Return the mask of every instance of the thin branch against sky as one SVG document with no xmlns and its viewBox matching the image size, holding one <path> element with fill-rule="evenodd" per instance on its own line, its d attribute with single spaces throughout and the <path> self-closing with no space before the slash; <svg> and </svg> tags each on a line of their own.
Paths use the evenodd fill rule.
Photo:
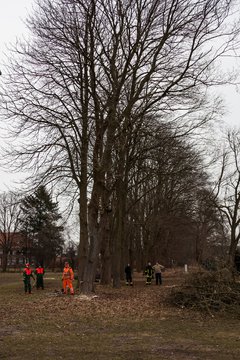
<svg viewBox="0 0 240 360">
<path fill-rule="evenodd" d="M 9 1 L 0 0 L 1 7 L 0 18 L 0 70 L 3 74 L 4 70 L 5 54 L 6 56 L 8 52 L 8 47 L 15 43 L 17 39 L 28 35 L 26 26 L 24 22 L 26 18 L 31 12 L 34 4 L 34 0 L 7 0 Z M 15 181 L 20 180 L 19 176 L 14 177 L 14 175 L 3 170 L 0 163 L 0 191 L 4 191 L 16 186 Z"/>
<path fill-rule="evenodd" d="M 0 62 L 2 62 L 3 52 L 5 52 L 5 48 L 9 43 L 14 42 L 17 37 L 21 37 L 22 35 L 26 35 L 26 27 L 24 23 L 25 19 L 32 10 L 34 0 L 7 0 L 9 1 L 0 0 L 1 5 L 0 20 Z"/>
</svg>

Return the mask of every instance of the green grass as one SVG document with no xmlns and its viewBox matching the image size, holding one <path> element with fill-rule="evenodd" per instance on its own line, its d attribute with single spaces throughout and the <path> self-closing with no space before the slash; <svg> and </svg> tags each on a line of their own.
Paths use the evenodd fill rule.
<svg viewBox="0 0 240 360">
<path fill-rule="evenodd" d="M 45 277 L 45 291 L 33 289 L 33 295 L 24 295 L 22 277 L 16 273 L 10 274 L 0 274 L 0 319 L 1 323 L 0 332 L 0 359 L 13 360 L 31 359 L 36 360 L 74 359 L 87 360 L 148 360 L 152 359 L 171 360 L 192 360 L 196 359 L 213 360 L 229 360 L 240 358 L 240 328 L 239 319 L 220 316 L 211 317 L 183 309 L 177 309 L 166 305 L 164 300 L 170 290 L 170 285 L 180 281 L 170 273 L 164 274 L 164 283 L 162 287 L 145 287 L 141 277 L 136 281 L 133 288 L 124 287 L 117 289 L 105 286 L 97 285 L 96 292 L 97 297 L 91 299 L 82 297 L 78 293 L 74 296 L 63 296 L 57 292 L 61 287 L 60 274 L 47 273 Z"/>
</svg>

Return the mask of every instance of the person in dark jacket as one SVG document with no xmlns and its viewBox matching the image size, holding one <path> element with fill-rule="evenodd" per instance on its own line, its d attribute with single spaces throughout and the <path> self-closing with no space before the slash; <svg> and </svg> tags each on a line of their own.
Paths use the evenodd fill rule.
<svg viewBox="0 0 240 360">
<path fill-rule="evenodd" d="M 42 288 L 43 291 L 44 289 L 44 284 L 43 279 L 45 272 L 43 267 L 39 264 L 35 271 L 36 279 L 36 287 L 37 289 Z"/>
<path fill-rule="evenodd" d="M 151 261 L 150 263 L 149 261 L 145 269 L 144 273 L 146 277 L 146 285 L 151 285 L 152 280 L 153 278 L 154 270 L 151 265 Z"/>
<path fill-rule="evenodd" d="M 33 275 L 33 273 L 30 267 L 30 264 L 28 263 L 27 262 L 23 271 L 23 278 L 25 294 L 28 292 L 30 295 L 31 293 L 31 279 L 32 277 L 34 281 L 35 279 Z"/>
<path fill-rule="evenodd" d="M 132 269 L 130 265 L 131 264 L 127 264 L 127 266 L 125 268 L 126 281 L 126 285 L 127 285 L 131 284 L 129 285 L 133 286 L 132 277 Z"/>
</svg>

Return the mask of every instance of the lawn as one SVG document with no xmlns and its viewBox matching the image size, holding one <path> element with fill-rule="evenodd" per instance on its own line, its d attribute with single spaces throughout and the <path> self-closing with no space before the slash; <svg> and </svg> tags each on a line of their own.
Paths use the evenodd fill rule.
<svg viewBox="0 0 240 360">
<path fill-rule="evenodd" d="M 210 316 L 183 309 L 174 308 L 166 303 L 166 298 L 173 286 L 178 286 L 186 275 L 181 271 L 175 272 L 168 270 L 164 273 L 163 286 L 144 286 L 144 280 L 140 274 L 135 275 L 134 287 L 123 286 L 119 289 L 114 289 L 109 286 L 96 285 L 96 294 L 90 297 L 83 296 L 77 293 L 73 296 L 61 295 L 61 275 L 57 273 L 45 273 L 45 291 L 33 289 L 32 295 L 24 295 L 22 276 L 18 273 L 0 274 L 0 319 L 1 323 L 0 332 L 0 359 L 15 360 L 27 359 L 32 360 L 76 359 L 83 360 L 148 360 L 152 359 L 171 360 L 231 360 L 240 358 L 240 319 L 223 315 Z"/>
</svg>

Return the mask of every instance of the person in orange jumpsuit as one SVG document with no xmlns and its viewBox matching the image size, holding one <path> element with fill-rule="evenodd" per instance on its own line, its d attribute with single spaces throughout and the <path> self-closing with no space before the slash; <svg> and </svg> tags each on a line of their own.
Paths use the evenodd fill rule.
<svg viewBox="0 0 240 360">
<path fill-rule="evenodd" d="M 65 262 L 65 266 L 63 270 L 62 278 L 63 284 L 63 293 L 66 294 L 67 294 L 69 288 L 70 290 L 70 294 L 73 295 L 74 295 L 74 291 L 73 287 L 72 282 L 74 279 L 74 273 L 71 267 L 70 267 L 68 262 Z"/>
</svg>

